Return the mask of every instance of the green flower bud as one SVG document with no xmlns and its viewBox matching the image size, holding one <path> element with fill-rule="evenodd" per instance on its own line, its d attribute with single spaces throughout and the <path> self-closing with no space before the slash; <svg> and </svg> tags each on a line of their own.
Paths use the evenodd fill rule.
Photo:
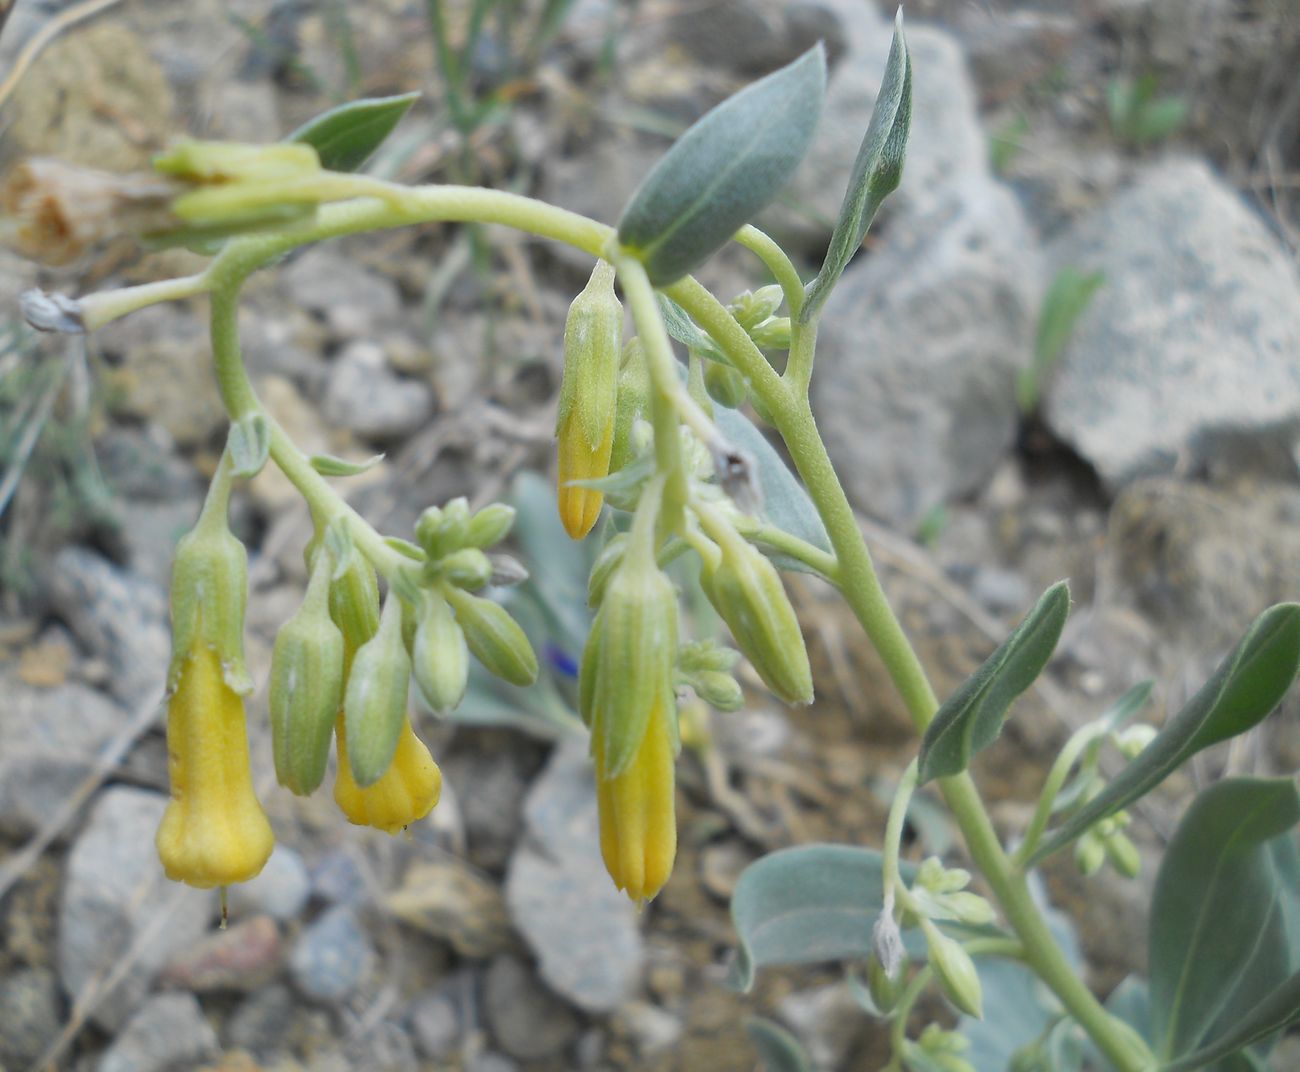
<svg viewBox="0 0 1300 1072">
<path fill-rule="evenodd" d="M 607 583 L 614 572 L 621 564 L 627 551 L 628 537 L 626 533 L 619 533 L 610 539 L 601 550 L 591 568 L 588 581 L 588 607 L 595 608 L 601 604 Z"/>
<path fill-rule="evenodd" d="M 590 706 L 594 714 L 593 724 L 600 735 L 605 778 L 614 778 L 624 770 L 643 739 L 651 712 L 672 712 L 675 707 L 674 673 L 677 654 L 677 597 L 672 583 L 648 554 L 630 553 L 610 578 L 606 587 L 599 617 L 598 662 Z"/>
<path fill-rule="evenodd" d="M 941 933 L 935 925 L 928 920 L 922 920 L 921 925 L 928 947 L 930 963 L 946 995 L 959 1010 L 977 1018 L 982 1018 L 982 989 L 974 963 L 969 954 L 959 943 Z"/>
<path fill-rule="evenodd" d="M 227 526 L 227 512 L 231 478 L 228 459 L 223 457 L 195 527 L 178 542 L 174 559 L 170 599 L 172 626 L 172 659 L 168 674 L 168 692 L 176 690 L 183 665 L 198 643 L 216 651 L 226 686 L 242 697 L 252 691 L 253 685 L 244 661 L 243 632 L 247 593 L 247 551 Z"/>
<path fill-rule="evenodd" d="M 600 661 L 600 641 L 602 633 L 601 613 L 598 613 L 588 633 L 579 667 L 579 713 L 584 723 L 591 731 L 594 727 L 594 710 L 596 686 Z"/>
<path fill-rule="evenodd" d="M 1096 873 L 1104 864 L 1106 857 L 1105 841 L 1092 830 L 1087 830 L 1075 844 L 1074 852 L 1076 865 L 1082 875 L 1089 876 Z"/>
<path fill-rule="evenodd" d="M 415 680 L 425 702 L 434 712 L 445 713 L 457 707 L 465 694 L 468 677 L 468 648 L 464 634 L 445 599 L 435 591 L 424 595 L 422 599 L 418 626 L 413 644 L 412 659 Z"/>
<path fill-rule="evenodd" d="M 620 471 L 635 458 L 640 448 L 634 429 L 639 419 L 648 412 L 651 388 L 649 374 L 642 345 L 638 338 L 632 337 L 624 347 L 618 376 L 613 439 L 608 469 L 611 473 Z"/>
<path fill-rule="evenodd" d="M 261 181 L 297 177 L 318 173 L 321 169 L 316 149 L 308 144 L 287 142 L 264 144 L 246 144 L 185 139 L 152 160 L 154 171 L 188 182 L 222 184 L 243 181 Z"/>
<path fill-rule="evenodd" d="M 710 397 L 720 405 L 733 409 L 738 408 L 749 398 L 748 385 L 743 374 L 737 369 L 710 360 L 705 366 L 703 373 L 705 387 Z"/>
<path fill-rule="evenodd" d="M 740 686 L 731 674 L 718 671 L 701 671 L 690 677 L 687 682 L 701 699 L 720 711 L 729 712 L 741 709 L 745 702 L 744 694 Z"/>
<path fill-rule="evenodd" d="M 729 628 L 739 648 L 751 662 L 767 686 L 787 704 L 807 704 L 814 698 L 811 672 L 805 645 L 798 621 L 776 569 L 767 558 L 732 531 L 724 535 L 720 560 L 716 564 L 705 561 L 701 574 L 701 585 L 710 602 Z"/>
<path fill-rule="evenodd" d="M 1128 727 L 1114 735 L 1113 740 L 1119 751 L 1130 761 L 1136 758 L 1155 738 L 1158 732 L 1154 726 L 1142 722 Z"/>
<path fill-rule="evenodd" d="M 319 556 L 302 607 L 279 629 L 273 651 L 269 692 L 269 710 L 275 768 L 278 783 L 298 795 L 309 795 L 320 785 L 325 771 L 335 719 L 339 710 L 343 691 L 344 635 L 330 617 L 328 604 L 330 563 L 326 556 Z"/>
<path fill-rule="evenodd" d="M 1126 834 L 1118 832 L 1105 840 L 1104 849 L 1106 857 L 1118 873 L 1126 878 L 1132 879 L 1137 877 L 1141 869 L 1141 856 L 1136 846 Z"/>
<path fill-rule="evenodd" d="M 782 288 L 775 283 L 760 288 L 753 292 L 746 290 L 737 295 L 728 305 L 728 309 L 740 325 L 748 331 L 770 318 L 780 306 L 784 297 Z"/>
<path fill-rule="evenodd" d="M 458 588 L 477 590 L 487 585 L 491 579 L 493 570 L 491 562 L 485 553 L 477 548 L 467 547 L 444 556 L 435 566 L 435 574 Z"/>
<path fill-rule="evenodd" d="M 892 978 L 878 956 L 872 953 L 867 962 L 867 989 L 874 1005 L 881 1013 L 887 1015 L 892 1012 L 906 985 L 906 974 L 905 966 L 899 966 Z"/>
<path fill-rule="evenodd" d="M 760 349 L 771 350 L 778 350 L 789 349 L 791 342 L 791 320 L 787 317 L 771 318 L 749 331 L 751 338 Z"/>
<path fill-rule="evenodd" d="M 365 787 L 374 784 L 389 768 L 406 719 L 411 663 L 402 635 L 402 601 L 391 593 L 385 600 L 378 630 L 356 653 L 348 677 L 344 705 L 347 755 L 352 775 L 358 786 Z"/>
<path fill-rule="evenodd" d="M 678 653 L 678 669 L 686 675 L 702 671 L 729 671 L 734 667 L 739 657 L 738 653 L 732 649 L 721 646 L 710 640 L 703 640 L 682 645 Z"/>
<path fill-rule="evenodd" d="M 493 546 L 506 537 L 511 529 L 515 520 L 516 512 L 515 507 L 502 503 L 492 503 L 475 513 L 468 522 L 465 539 L 467 546 L 474 548 L 485 549 Z"/>
<path fill-rule="evenodd" d="M 425 551 L 430 561 L 435 561 L 467 545 L 470 523 L 470 515 L 467 499 L 458 496 L 443 507 L 432 506 L 423 511 L 415 527 L 416 541 Z"/>
<path fill-rule="evenodd" d="M 490 600 L 472 595 L 459 588 L 448 586 L 443 593 L 455 612 L 455 617 L 463 630 L 469 649 L 486 670 L 512 684 L 522 686 L 531 685 L 536 679 L 538 671 L 537 658 L 527 637 L 521 628 L 502 606 Z"/>
<path fill-rule="evenodd" d="M 378 580 L 374 569 L 362 555 L 353 553 L 348 557 L 345 569 L 331 579 L 329 594 L 329 608 L 331 617 L 342 633 L 345 642 L 344 663 L 345 678 L 357 650 L 374 636 L 379 627 L 380 611 Z M 322 554 L 324 550 L 317 550 L 313 556 Z"/>
</svg>

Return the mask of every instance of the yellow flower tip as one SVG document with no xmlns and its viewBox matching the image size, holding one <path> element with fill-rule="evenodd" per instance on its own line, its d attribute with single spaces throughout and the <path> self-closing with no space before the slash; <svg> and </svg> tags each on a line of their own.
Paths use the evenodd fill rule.
<svg viewBox="0 0 1300 1072">
<path fill-rule="evenodd" d="M 557 496 L 560 516 L 566 530 L 573 539 L 583 539 L 597 523 L 603 503 L 603 493 L 594 489 L 573 485 L 572 481 L 599 479 L 608 475 L 614 435 L 614 422 L 611 416 L 599 445 L 592 451 L 576 417 L 572 414 L 562 423 L 558 433 L 558 465 Z"/>
<path fill-rule="evenodd" d="M 269 858 L 275 841 L 270 824 L 253 790 L 243 700 L 226 682 L 218 653 L 200 641 L 182 664 L 175 690 L 169 700 L 167 727 L 171 797 L 156 835 L 156 848 L 168 878 L 202 888 L 226 885 L 255 878 Z"/>
<path fill-rule="evenodd" d="M 376 782 L 367 787 L 358 786 L 352 775 L 346 752 L 344 719 L 341 714 L 336 723 L 336 742 L 338 750 L 338 772 L 334 789 L 334 800 L 352 824 L 372 826 L 393 835 L 429 814 L 440 798 L 442 782 L 440 771 L 426 747 L 414 733 L 408 718 L 404 723 L 390 767 Z"/>
<path fill-rule="evenodd" d="M 602 858 L 615 885 L 640 906 L 657 896 L 671 874 L 676 852 L 676 826 L 674 806 L 674 748 L 665 712 L 653 712 L 645 736 L 627 767 L 615 777 L 604 777 L 603 747 L 598 734 L 593 736 Z"/>
</svg>

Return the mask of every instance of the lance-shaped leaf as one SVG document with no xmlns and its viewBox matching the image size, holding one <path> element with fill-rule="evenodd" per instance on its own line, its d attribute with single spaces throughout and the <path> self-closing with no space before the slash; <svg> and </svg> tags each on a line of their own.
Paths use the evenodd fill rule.
<svg viewBox="0 0 1300 1072">
<path fill-rule="evenodd" d="M 1156 1055 L 1167 1061 L 1188 1057 L 1193 1051 L 1211 1049 L 1231 1034 L 1247 1045 L 1289 1022 L 1300 1009 L 1300 990 L 1293 979 L 1300 953 L 1289 945 L 1283 899 L 1283 878 L 1272 843 L 1290 837 L 1290 830 L 1300 819 L 1300 791 L 1292 779 L 1235 778 L 1217 782 L 1198 796 L 1180 823 L 1161 866 L 1153 895 L 1149 936 L 1151 1039 Z M 1241 1034 L 1242 1023 L 1253 1023 L 1251 1030 Z"/>
<path fill-rule="evenodd" d="M 687 130 L 645 178 L 623 211 L 618 224 L 618 241 L 642 261 L 652 283 L 663 287 L 702 264 L 777 195 L 809 148 L 825 95 L 825 57 L 820 44 L 796 60 L 720 103 Z"/>
<path fill-rule="evenodd" d="M 910 128 L 912 101 L 910 56 L 902 30 L 902 7 L 896 15 L 895 29 L 883 79 L 866 133 L 857 155 L 829 248 L 819 273 L 806 287 L 806 297 L 798 315 L 801 322 L 809 321 L 825 301 L 850 260 L 861 244 L 882 202 L 899 185 Z"/>
<path fill-rule="evenodd" d="M 1252 623 L 1242 640 L 1217 669 L 1213 676 L 1176 716 L 1169 720 L 1150 744 L 1098 795 L 1045 840 L 1029 861 L 1035 863 L 1073 841 L 1088 828 L 1149 792 L 1189 757 L 1211 745 L 1246 732 L 1268 715 L 1281 701 L 1300 669 L 1300 604 L 1286 603 L 1269 608 Z"/>
<path fill-rule="evenodd" d="M 419 96 L 418 91 L 396 96 L 358 100 L 338 106 L 310 120 L 287 137 L 287 141 L 309 144 L 317 150 L 322 167 L 331 171 L 350 172 L 358 170 L 393 130 Z"/>
<path fill-rule="evenodd" d="M 1011 703 L 1031 686 L 1045 667 L 1058 642 L 1069 611 L 1069 590 L 1064 580 L 1047 590 L 1026 618 L 992 656 L 943 703 L 924 735 L 919 758 L 919 781 L 923 783 L 935 777 L 950 776 L 965 770 L 974 754 L 991 744 L 998 736 Z"/>
<path fill-rule="evenodd" d="M 672 338 L 692 351 L 700 352 L 711 360 L 727 365 L 732 364 L 711 336 L 701 329 L 677 303 L 663 293 L 656 294 L 667 332 Z"/>
<path fill-rule="evenodd" d="M 233 475 L 242 478 L 251 478 L 260 472 L 268 460 L 271 442 L 271 429 L 266 417 L 260 413 L 251 413 L 232 423 L 228 436 L 227 447 L 230 457 Z"/>
</svg>

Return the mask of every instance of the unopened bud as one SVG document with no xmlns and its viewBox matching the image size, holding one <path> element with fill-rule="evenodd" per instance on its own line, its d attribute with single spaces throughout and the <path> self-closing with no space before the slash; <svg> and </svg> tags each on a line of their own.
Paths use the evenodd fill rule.
<svg viewBox="0 0 1300 1072">
<path fill-rule="evenodd" d="M 718 710 L 728 712 L 740 710 L 745 705 L 745 698 L 741 687 L 730 673 L 715 671 L 702 671 L 690 676 L 688 682 L 699 698 Z"/>
<path fill-rule="evenodd" d="M 1076 865 L 1081 874 L 1086 877 L 1096 873 L 1103 865 L 1106 859 L 1105 841 L 1092 830 L 1087 830 L 1075 844 L 1074 852 Z"/>
<path fill-rule="evenodd" d="M 487 585 L 491 579 L 493 570 L 491 562 L 485 553 L 477 548 L 465 547 L 446 556 L 436 563 L 434 570 L 436 576 L 459 588 L 477 590 Z"/>
<path fill-rule="evenodd" d="M 1113 740 L 1119 751 L 1129 760 L 1133 760 L 1154 740 L 1158 733 L 1156 727 L 1142 722 L 1128 727 L 1115 734 Z"/>
<path fill-rule="evenodd" d="M 1121 876 L 1132 879 L 1139 875 L 1141 868 L 1141 859 L 1139 851 L 1134 843 L 1126 834 L 1118 832 L 1105 840 L 1104 845 L 1106 858 Z"/>
<path fill-rule="evenodd" d="M 739 657 L 738 653 L 732 649 L 720 645 L 710 640 L 690 642 L 681 646 L 678 655 L 678 669 L 685 674 L 691 674 L 701 671 L 729 671 L 734 667 Z"/>
<path fill-rule="evenodd" d="M 728 309 L 740 325 L 748 331 L 770 318 L 780 306 L 784 296 L 782 288 L 777 283 L 759 288 L 753 292 L 746 290 L 737 295 L 728 305 Z"/>
<path fill-rule="evenodd" d="M 927 920 L 922 920 L 921 925 L 928 946 L 930 963 L 946 995 L 959 1010 L 977 1018 L 982 1018 L 982 989 L 974 963 L 968 952 L 957 942 L 941 933 L 935 925 Z"/>
<path fill-rule="evenodd" d="M 415 526 L 416 541 L 425 551 L 430 561 L 436 561 L 467 545 L 471 519 L 467 501 L 464 497 L 457 497 L 442 507 L 432 506 L 423 511 Z"/>
<path fill-rule="evenodd" d="M 602 492 L 572 483 L 605 477 L 609 472 L 613 445 L 623 312 L 614 290 L 614 270 L 608 262 L 599 260 L 586 287 L 572 302 L 566 320 L 564 339 L 564 365 L 557 416 L 559 514 L 569 535 L 578 540 L 586 535 L 596 523 L 603 500 Z"/>
<path fill-rule="evenodd" d="M 335 801 L 351 823 L 374 827 L 394 834 L 427 815 L 439 801 L 442 783 L 441 774 L 426 747 L 413 732 L 409 719 L 404 718 L 390 765 L 375 783 L 367 787 L 360 787 L 353 778 L 346 742 L 345 721 L 341 718 L 338 725 L 339 770 L 334 789 Z"/>
<path fill-rule="evenodd" d="M 348 678 L 344 703 L 347 750 L 351 773 L 357 784 L 363 788 L 375 784 L 391 764 L 400 732 L 406 719 L 411 662 L 402 636 L 402 609 L 400 600 L 391 592 L 385 600 L 378 630 L 355 654 Z"/>
<path fill-rule="evenodd" d="M 790 317 L 770 318 L 750 331 L 751 340 L 761 349 L 770 350 L 781 350 L 790 348 L 792 330 Z"/>
<path fill-rule="evenodd" d="M 705 387 L 710 397 L 720 405 L 734 409 L 742 405 L 749 396 L 748 385 L 743 374 L 738 369 L 713 361 L 707 361 L 703 373 Z"/>
<path fill-rule="evenodd" d="M 609 467 L 611 473 L 621 471 L 638 455 L 643 446 L 636 434 L 636 428 L 643 414 L 648 412 L 650 396 L 650 379 L 642 344 L 638 338 L 634 337 L 624 346 L 618 375 L 614 432 Z"/>
<path fill-rule="evenodd" d="M 705 562 L 701 574 L 701 585 L 710 602 L 729 628 L 738 646 L 753 665 L 765 683 L 779 698 L 790 704 L 807 704 L 814 698 L 811 671 L 804 641 L 797 618 L 776 569 L 769 559 L 733 533 L 724 542 L 720 559 L 716 565 Z"/>
<path fill-rule="evenodd" d="M 516 517 L 515 507 L 502 503 L 492 503 L 480 510 L 471 517 L 466 527 L 465 540 L 466 545 L 473 548 L 486 549 L 500 542 L 510 532 Z"/>
<path fill-rule="evenodd" d="M 275 771 L 280 784 L 299 796 L 312 793 L 323 781 L 334 721 L 340 707 L 343 689 L 344 643 L 342 632 L 330 617 L 328 603 L 330 562 L 322 555 L 314 569 L 302 607 L 279 629 L 273 650 L 269 695 L 269 710 Z"/>
<path fill-rule="evenodd" d="M 512 684 L 520 686 L 531 685 L 536 679 L 538 671 L 537 657 L 525 633 L 504 608 L 491 600 L 473 595 L 461 589 L 448 586 L 443 593 L 454 611 L 456 619 L 463 631 L 470 651 L 489 672 Z"/>
<path fill-rule="evenodd" d="M 424 700 L 433 711 L 441 713 L 451 711 L 459 705 L 466 691 L 468 676 L 468 648 L 464 634 L 445 599 L 435 591 L 423 595 L 418 626 L 413 644 L 412 659 L 415 680 Z"/>
<path fill-rule="evenodd" d="M 867 968 L 867 990 L 873 1004 L 881 1014 L 887 1016 L 892 1013 L 906 985 L 906 973 L 903 968 L 905 961 L 905 954 L 895 973 L 891 975 L 880 958 L 873 953 L 868 959 Z"/>
</svg>

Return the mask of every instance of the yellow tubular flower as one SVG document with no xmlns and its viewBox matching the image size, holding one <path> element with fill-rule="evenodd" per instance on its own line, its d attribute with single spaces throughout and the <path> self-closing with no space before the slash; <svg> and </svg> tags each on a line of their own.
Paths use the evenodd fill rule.
<svg viewBox="0 0 1300 1072">
<path fill-rule="evenodd" d="M 394 834 L 429 814 L 439 800 L 442 782 L 440 771 L 426 747 L 414 733 L 408 717 L 404 722 L 390 767 L 374 784 L 363 788 L 353 778 L 346 750 L 346 735 L 344 718 L 341 712 L 336 721 L 336 741 L 338 753 L 338 772 L 334 789 L 334 799 L 349 821 L 357 825 L 368 825 Z"/>
<path fill-rule="evenodd" d="M 248 880 L 259 873 L 272 852 L 274 839 L 270 824 L 253 791 L 243 699 L 227 685 L 218 651 L 199 641 L 180 666 L 178 680 L 169 702 L 167 729 L 171 798 L 156 836 L 156 846 L 167 877 L 204 889 Z"/>
<path fill-rule="evenodd" d="M 638 903 L 654 898 L 671 875 L 676 849 L 676 827 L 674 805 L 674 743 L 668 720 L 671 714 L 658 705 L 652 712 L 643 739 L 623 772 L 606 778 L 602 735 L 598 728 L 592 735 L 599 812 L 601 853 L 606 867 L 617 887 Z"/>
<path fill-rule="evenodd" d="M 572 485 L 570 481 L 598 479 L 608 476 L 614 437 L 614 421 L 612 413 L 596 449 L 591 449 L 578 423 L 576 408 L 560 425 L 557 431 L 558 445 L 558 463 L 557 496 L 560 517 L 568 534 L 575 539 L 581 539 L 589 533 L 598 520 L 603 502 L 603 493 L 595 489 Z"/>
</svg>

